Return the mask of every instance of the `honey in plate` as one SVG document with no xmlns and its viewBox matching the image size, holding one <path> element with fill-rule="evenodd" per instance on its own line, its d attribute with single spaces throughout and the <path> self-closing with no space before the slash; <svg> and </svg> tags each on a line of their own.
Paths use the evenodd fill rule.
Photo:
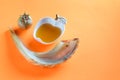
<svg viewBox="0 0 120 80">
<path fill-rule="evenodd" d="M 36 37 L 40 38 L 42 41 L 48 43 L 53 41 L 57 39 L 61 34 L 61 30 L 60 29 L 56 27 L 51 25 L 52 24 L 46 23 L 44 24 L 42 24 L 38 29 L 36 33 Z"/>
</svg>

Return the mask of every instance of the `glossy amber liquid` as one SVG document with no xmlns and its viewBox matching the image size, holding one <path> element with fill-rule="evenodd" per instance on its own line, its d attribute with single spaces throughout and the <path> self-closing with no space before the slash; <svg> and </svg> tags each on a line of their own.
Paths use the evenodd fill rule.
<svg viewBox="0 0 120 80">
<path fill-rule="evenodd" d="M 55 27 L 50 24 L 46 23 L 47 24 L 42 24 L 40 28 L 37 30 L 36 35 L 36 36 L 42 40 L 43 41 L 49 43 L 47 42 L 52 42 L 53 41 L 59 37 L 61 33 L 61 30 L 59 28 Z"/>
</svg>

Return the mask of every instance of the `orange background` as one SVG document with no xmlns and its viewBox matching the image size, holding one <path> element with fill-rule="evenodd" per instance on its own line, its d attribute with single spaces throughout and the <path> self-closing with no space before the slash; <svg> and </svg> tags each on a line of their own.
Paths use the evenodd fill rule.
<svg viewBox="0 0 120 80">
<path fill-rule="evenodd" d="M 0 46 L 0 80 L 120 80 L 120 0 L 0 0 Z M 27 35 L 25 34 L 33 36 L 32 35 L 28 33 L 32 33 L 34 27 L 38 20 L 44 17 L 49 16 L 54 18 L 56 13 L 67 18 L 68 23 L 67 23 L 66 28 L 65 35 L 64 33 L 63 39 L 70 39 L 75 37 L 79 37 L 80 41 L 79 46 L 72 58 L 70 59 L 66 62 L 60 65 L 50 69 L 46 68 L 42 68 L 38 66 L 35 66 L 26 61 L 22 55 L 20 54 L 12 40 L 8 31 L 8 27 L 12 26 L 13 27 L 17 27 L 17 20 L 20 15 L 24 13 L 25 12 L 26 12 L 30 14 L 33 19 L 33 24 L 31 28 L 30 29 L 26 31 L 26 34 L 22 33 L 21 37 L 25 42 L 29 41 L 29 36 L 25 36 Z"/>
</svg>

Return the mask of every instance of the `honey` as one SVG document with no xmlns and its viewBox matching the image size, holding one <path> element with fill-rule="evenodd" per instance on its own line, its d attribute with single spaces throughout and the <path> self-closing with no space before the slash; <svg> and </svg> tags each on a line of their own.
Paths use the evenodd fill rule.
<svg viewBox="0 0 120 80">
<path fill-rule="evenodd" d="M 48 43 L 53 41 L 57 39 L 61 34 L 61 30 L 60 29 L 56 27 L 51 25 L 52 24 L 46 23 L 44 24 L 42 24 L 38 29 L 36 33 L 36 37 L 40 38 L 42 41 Z"/>
</svg>

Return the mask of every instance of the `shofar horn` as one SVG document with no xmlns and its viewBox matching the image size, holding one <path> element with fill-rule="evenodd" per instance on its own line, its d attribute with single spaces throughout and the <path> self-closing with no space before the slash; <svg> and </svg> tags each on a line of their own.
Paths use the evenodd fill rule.
<svg viewBox="0 0 120 80">
<path fill-rule="evenodd" d="M 32 62 L 33 63 L 37 65 L 48 66 L 53 66 L 55 65 L 63 62 L 70 58 L 71 56 L 75 51 L 78 45 L 79 39 L 77 38 L 75 38 L 71 40 L 67 40 L 59 42 L 59 44 L 58 44 L 51 50 L 47 52 L 35 52 L 28 49 L 19 38 L 12 28 L 9 29 L 14 42 L 15 42 L 15 44 L 18 49 L 21 53 L 27 60 Z"/>
</svg>

